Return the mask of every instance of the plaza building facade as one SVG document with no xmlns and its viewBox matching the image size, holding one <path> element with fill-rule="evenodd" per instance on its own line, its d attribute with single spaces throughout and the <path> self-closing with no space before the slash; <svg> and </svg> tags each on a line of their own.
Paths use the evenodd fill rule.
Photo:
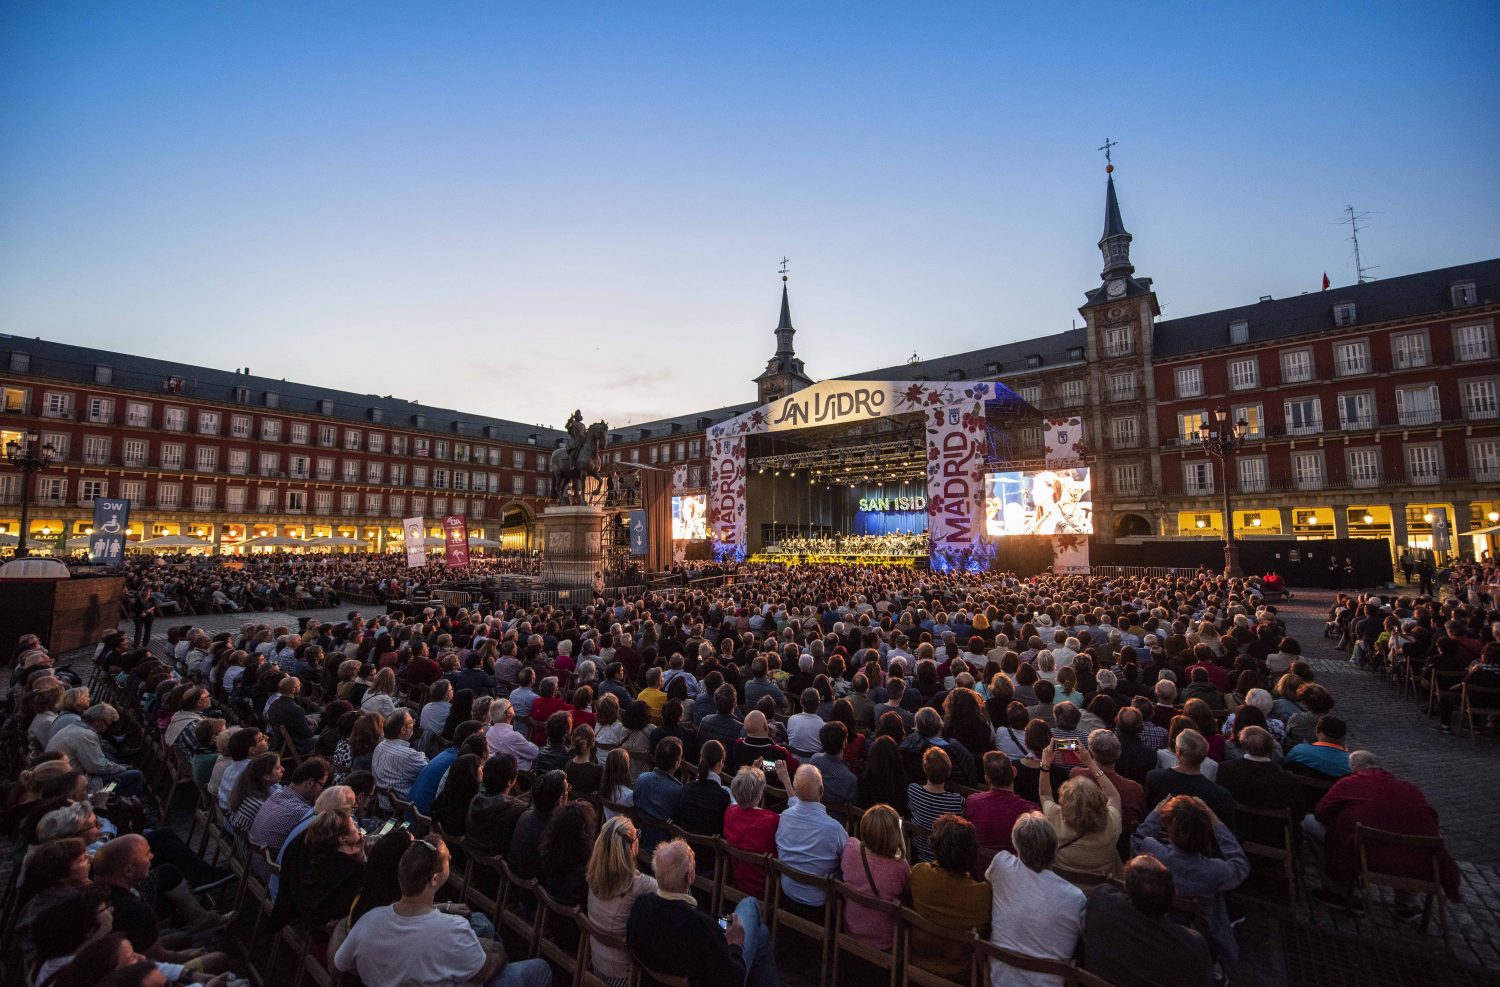
<svg viewBox="0 0 1500 987">
<path fill-rule="evenodd" d="M 226 371 L 41 340 L 0 335 L 0 447 L 31 432 L 54 449 L 54 464 L 35 476 L 27 542 L 34 551 L 64 551 L 68 540 L 90 532 L 95 497 L 129 499 L 131 540 L 167 535 L 199 537 L 215 551 L 236 555 L 257 537 L 344 537 L 376 552 L 400 546 L 402 517 L 424 515 L 434 536 L 445 513 L 465 515 L 471 533 L 519 550 L 532 547 L 534 517 L 549 490 L 548 458 L 561 432 L 520 423 L 252 375 L 249 369 Z M 0 532 L 18 533 L 22 475 L 7 464 L 0 472 Z"/>
<path fill-rule="evenodd" d="M 1404 548 L 1437 548 L 1446 528 L 1449 552 L 1483 554 L 1500 536 L 1500 365 L 1495 326 L 1500 309 L 1500 260 L 1489 260 L 1163 320 L 1153 279 L 1138 276 L 1112 175 L 1106 181 L 1101 275 L 1084 294 L 1082 327 L 932 359 L 916 358 L 838 380 L 1000 381 L 1038 411 L 1037 424 L 1004 437 L 1003 460 L 1020 465 L 1041 457 L 1041 417 L 1082 417 L 1093 480 L 1095 538 L 1106 541 L 1224 537 L 1224 472 L 1199 447 L 1198 428 L 1219 409 L 1249 425 L 1246 448 L 1229 463 L 1230 508 L 1237 537 L 1383 538 L 1395 558 Z M 30 428 L 59 449 L 59 464 L 38 476 L 30 539 L 61 544 L 91 523 L 93 497 L 130 498 L 136 534 L 194 534 L 231 553 L 258 534 L 345 535 L 376 551 L 393 547 L 403 516 L 465 513 L 474 531 L 511 547 L 531 547 L 531 523 L 548 490 L 547 457 L 563 435 L 555 430 L 396 400 L 32 339 L 0 337 L 0 426 L 5 441 Z M 790 297 L 784 284 L 773 355 L 753 382 L 755 400 L 612 430 L 605 465 L 677 470 L 681 494 L 708 492 L 708 428 L 813 383 L 795 349 Z M 16 532 L 21 476 L 0 467 L 0 530 Z"/>
</svg>

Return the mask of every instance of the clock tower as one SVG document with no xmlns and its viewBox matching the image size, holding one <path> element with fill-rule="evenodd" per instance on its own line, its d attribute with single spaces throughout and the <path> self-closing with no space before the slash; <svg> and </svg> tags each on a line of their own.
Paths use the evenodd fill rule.
<svg viewBox="0 0 1500 987">
<path fill-rule="evenodd" d="M 779 323 L 775 332 L 777 344 L 773 357 L 768 361 L 765 371 L 756 378 L 758 400 L 762 405 L 771 402 L 811 385 L 814 381 L 805 374 L 803 361 L 795 356 L 792 338 L 795 332 L 791 320 L 786 274 L 783 274 L 783 290 Z"/>
<path fill-rule="evenodd" d="M 1104 261 L 1099 286 L 1088 291 L 1080 311 L 1087 324 L 1086 347 L 1090 392 L 1098 397 L 1086 412 L 1088 447 L 1093 451 L 1096 533 L 1105 540 L 1161 532 L 1154 490 L 1160 489 L 1159 458 L 1146 453 L 1159 447 L 1152 365 L 1154 319 L 1160 316 L 1160 307 L 1150 278 L 1137 277 L 1129 254 L 1132 238 L 1123 221 L 1110 163 L 1107 167 L 1104 227 L 1098 246 Z"/>
</svg>

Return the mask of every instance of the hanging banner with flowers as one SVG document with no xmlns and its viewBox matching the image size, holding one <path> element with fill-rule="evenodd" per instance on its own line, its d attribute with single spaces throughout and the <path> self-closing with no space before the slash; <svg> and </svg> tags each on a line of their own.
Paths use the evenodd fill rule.
<svg viewBox="0 0 1500 987">
<path fill-rule="evenodd" d="M 442 526 L 444 541 L 445 564 L 450 568 L 463 567 L 469 565 L 469 550 L 466 520 L 463 515 L 450 514 L 443 517 Z"/>
</svg>

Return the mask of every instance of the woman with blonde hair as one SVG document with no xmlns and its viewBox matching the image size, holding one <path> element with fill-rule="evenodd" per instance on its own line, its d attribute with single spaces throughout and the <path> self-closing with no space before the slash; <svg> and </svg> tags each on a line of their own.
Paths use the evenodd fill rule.
<svg viewBox="0 0 1500 987">
<path fill-rule="evenodd" d="M 387 719 L 395 712 L 396 704 L 397 681 L 394 670 L 384 667 L 376 675 L 372 684 L 360 704 L 360 711 L 377 713 Z"/>
<path fill-rule="evenodd" d="M 607 932 L 623 939 L 633 904 L 640 896 L 658 890 L 654 877 L 640 873 L 637 867 L 639 835 L 629 817 L 615 816 L 605 822 L 594 845 L 587 867 L 587 913 L 593 921 Z M 623 987 L 630 974 L 630 961 L 625 953 L 595 938 L 592 944 L 593 971 L 611 984 Z"/>
<path fill-rule="evenodd" d="M 361 663 L 356 659 L 350 658 L 339 663 L 337 672 L 338 682 L 335 691 L 335 698 L 353 702 L 351 694 L 359 682 Z"/>
<path fill-rule="evenodd" d="M 846 840 L 841 863 L 844 882 L 856 891 L 884 901 L 898 902 L 907 891 L 911 868 L 906 856 L 900 816 L 890 805 L 878 804 L 865 812 L 860 821 L 858 838 Z M 886 914 L 849 902 L 845 915 L 845 929 L 875 949 L 888 952 L 894 943 L 894 920 Z"/>
<path fill-rule="evenodd" d="M 1038 777 L 1038 789 L 1042 812 L 1057 834 L 1056 865 L 1065 869 L 1105 878 L 1124 877 L 1117 846 L 1122 829 L 1121 801 L 1118 791 L 1108 776 L 1095 762 L 1086 743 L 1079 746 L 1077 753 L 1089 776 L 1070 778 L 1062 784 L 1057 801 L 1053 799 L 1051 769 L 1056 750 L 1054 745 L 1048 745 L 1041 754 L 1042 769 Z"/>
</svg>

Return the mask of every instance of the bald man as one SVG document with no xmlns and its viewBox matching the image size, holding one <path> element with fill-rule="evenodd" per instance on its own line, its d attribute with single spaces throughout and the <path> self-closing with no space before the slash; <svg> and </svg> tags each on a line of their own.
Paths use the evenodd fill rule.
<svg viewBox="0 0 1500 987">
<path fill-rule="evenodd" d="M 770 736 L 769 725 L 763 712 L 753 710 L 746 715 L 744 722 L 745 736 L 737 739 L 731 747 L 728 754 L 727 772 L 731 777 L 743 766 L 754 764 L 760 765 L 769 777 L 775 772 L 775 762 L 786 762 L 790 769 L 797 769 L 798 761 L 787 749 L 775 743 Z"/>
<path fill-rule="evenodd" d="M 781 815 L 776 835 L 779 860 L 789 866 L 814 875 L 832 875 L 838 872 L 847 836 L 843 826 L 829 816 L 822 802 L 823 782 L 820 770 L 812 765 L 803 765 L 796 770 L 788 806 Z M 820 888 L 803 885 L 784 877 L 782 887 L 792 909 L 821 922 L 823 910 L 827 903 L 825 892 Z"/>
</svg>

